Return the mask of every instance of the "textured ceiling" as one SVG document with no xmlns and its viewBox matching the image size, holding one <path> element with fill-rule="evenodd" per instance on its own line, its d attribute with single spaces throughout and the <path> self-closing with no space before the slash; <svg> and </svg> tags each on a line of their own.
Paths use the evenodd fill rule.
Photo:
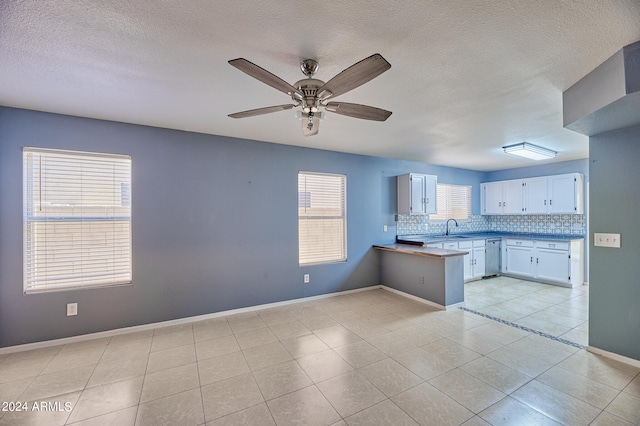
<svg viewBox="0 0 640 426">
<path fill-rule="evenodd" d="M 562 92 L 627 44 L 640 40 L 640 0 L 516 0 L 384 1 L 218 0 L 170 1 L 148 0 L 1 0 L 0 5 L 0 105 L 361 154 L 398 158 L 485 171 L 532 165 L 531 161 L 502 154 L 500 146 L 525 140 L 560 152 L 555 162 L 588 157 L 587 137 L 562 128 Z M 229 113 L 290 102 L 290 98 L 228 65 L 227 60 L 243 56 L 291 83 L 303 78 L 298 65 L 303 58 L 318 59 L 321 68 L 315 77 L 326 81 L 350 65 L 374 53 L 381 53 L 393 66 L 388 72 L 335 100 L 371 105 L 393 111 L 393 115 L 384 123 L 355 119 L 328 113 L 317 136 L 304 137 L 292 110 L 237 120 L 226 117 Z"/>
</svg>

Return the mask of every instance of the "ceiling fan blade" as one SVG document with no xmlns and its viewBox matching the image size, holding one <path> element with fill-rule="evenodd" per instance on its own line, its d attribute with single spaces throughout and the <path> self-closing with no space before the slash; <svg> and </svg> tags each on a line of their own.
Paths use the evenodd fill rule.
<svg viewBox="0 0 640 426">
<path fill-rule="evenodd" d="M 332 94 L 323 98 L 325 99 L 338 96 L 358 87 L 363 84 L 373 79 L 392 67 L 380 54 L 375 54 L 356 63 L 335 76 L 318 89 L 318 94 L 326 90 Z"/>
<path fill-rule="evenodd" d="M 240 58 L 228 61 L 229 64 L 260 81 L 276 89 L 289 95 L 296 93 L 303 95 L 300 91 L 285 81 L 275 75 L 253 63 L 243 58 Z"/>
<path fill-rule="evenodd" d="M 390 111 L 365 105 L 342 102 L 330 102 L 325 105 L 326 110 L 334 113 L 356 118 L 377 121 L 384 121 L 393 113 Z"/>
<path fill-rule="evenodd" d="M 287 104 L 283 105 L 273 106 L 261 108 L 230 114 L 228 116 L 232 118 L 243 118 L 255 116 L 265 114 L 292 109 L 298 105 L 292 104 Z"/>
</svg>

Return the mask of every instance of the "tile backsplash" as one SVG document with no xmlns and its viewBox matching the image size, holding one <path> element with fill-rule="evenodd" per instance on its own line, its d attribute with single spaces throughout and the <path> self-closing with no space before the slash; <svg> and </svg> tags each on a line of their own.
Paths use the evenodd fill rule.
<svg viewBox="0 0 640 426">
<path fill-rule="evenodd" d="M 397 235 L 422 234 L 445 234 L 446 222 L 442 220 L 429 220 L 429 215 L 398 215 L 397 230 Z M 451 222 L 449 227 L 450 233 L 486 232 L 491 230 L 489 221 L 487 220 L 488 216 L 475 215 L 467 220 L 458 220 L 459 227 L 455 227 L 455 223 Z"/>
<path fill-rule="evenodd" d="M 586 234 L 585 214 L 564 214 L 562 215 L 508 215 L 490 216 L 474 215 L 468 220 L 458 220 L 458 228 L 451 221 L 449 229 L 451 233 L 485 232 L 490 231 L 548 234 L 579 235 Z M 397 230 L 397 235 L 424 234 L 431 234 L 436 235 L 445 233 L 446 221 L 438 220 L 429 220 L 429 215 L 398 215 Z"/>
</svg>

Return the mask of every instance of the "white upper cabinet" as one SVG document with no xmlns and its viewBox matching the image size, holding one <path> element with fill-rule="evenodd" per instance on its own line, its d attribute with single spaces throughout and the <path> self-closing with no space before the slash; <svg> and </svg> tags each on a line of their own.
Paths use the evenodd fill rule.
<svg viewBox="0 0 640 426">
<path fill-rule="evenodd" d="M 481 193 L 482 215 L 520 214 L 522 207 L 522 180 L 512 180 L 508 181 L 491 182 L 481 184 Z"/>
<path fill-rule="evenodd" d="M 504 212 L 503 214 L 522 214 L 523 203 L 522 182 L 519 180 L 508 180 L 510 181 L 505 181 L 503 186 L 504 194 L 503 198 Z"/>
<path fill-rule="evenodd" d="M 580 214 L 584 214 L 584 175 L 576 173 L 570 174 L 551 176 L 548 179 L 549 213 L 554 214 L 571 213 Z"/>
<path fill-rule="evenodd" d="M 523 182 L 523 196 L 524 200 L 522 213 L 527 214 L 546 214 L 548 206 L 547 185 L 548 179 L 545 177 L 535 178 L 525 179 Z"/>
<path fill-rule="evenodd" d="M 398 196 L 398 214 L 431 214 L 437 212 L 436 200 L 437 188 L 437 176 L 411 173 L 403 175 L 397 176 Z"/>
<path fill-rule="evenodd" d="M 493 182 L 491 183 L 485 183 L 481 184 L 481 194 L 482 214 L 491 215 L 496 215 L 503 214 L 503 199 L 502 184 L 499 182 Z"/>
<path fill-rule="evenodd" d="M 537 214 L 584 214 L 584 175 L 576 173 L 569 174 L 485 183 L 481 184 L 481 209 L 483 215 Z"/>
</svg>

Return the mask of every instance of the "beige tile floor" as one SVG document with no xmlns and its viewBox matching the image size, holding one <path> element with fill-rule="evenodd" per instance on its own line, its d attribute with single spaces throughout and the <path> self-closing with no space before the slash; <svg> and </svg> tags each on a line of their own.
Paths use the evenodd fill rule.
<svg viewBox="0 0 640 426">
<path fill-rule="evenodd" d="M 507 277 L 498 277 L 472 282 L 465 284 L 465 307 L 482 313 L 585 346 L 588 346 L 588 286 L 583 285 L 575 288 L 568 288 L 528 281 Z"/>
<path fill-rule="evenodd" d="M 28 411 L 0 411 L 1 425 L 230 425 L 534 425 L 619 425 L 640 424 L 640 369 L 604 358 L 579 349 L 463 310 L 440 311 L 384 290 L 372 290 L 154 330 L 0 356 L 0 401 L 26 402 Z M 558 291 L 544 287 L 532 293 L 524 293 L 532 284 L 500 279 L 467 284 L 470 306 L 479 309 L 508 309 L 507 299 L 495 304 L 501 284 L 513 297 L 546 302 L 558 292 L 556 303 L 540 309 L 570 317 L 573 309 L 579 310 L 586 291 Z M 536 311 L 515 320 L 536 317 Z M 33 411 L 34 402 L 45 409 Z"/>
</svg>

